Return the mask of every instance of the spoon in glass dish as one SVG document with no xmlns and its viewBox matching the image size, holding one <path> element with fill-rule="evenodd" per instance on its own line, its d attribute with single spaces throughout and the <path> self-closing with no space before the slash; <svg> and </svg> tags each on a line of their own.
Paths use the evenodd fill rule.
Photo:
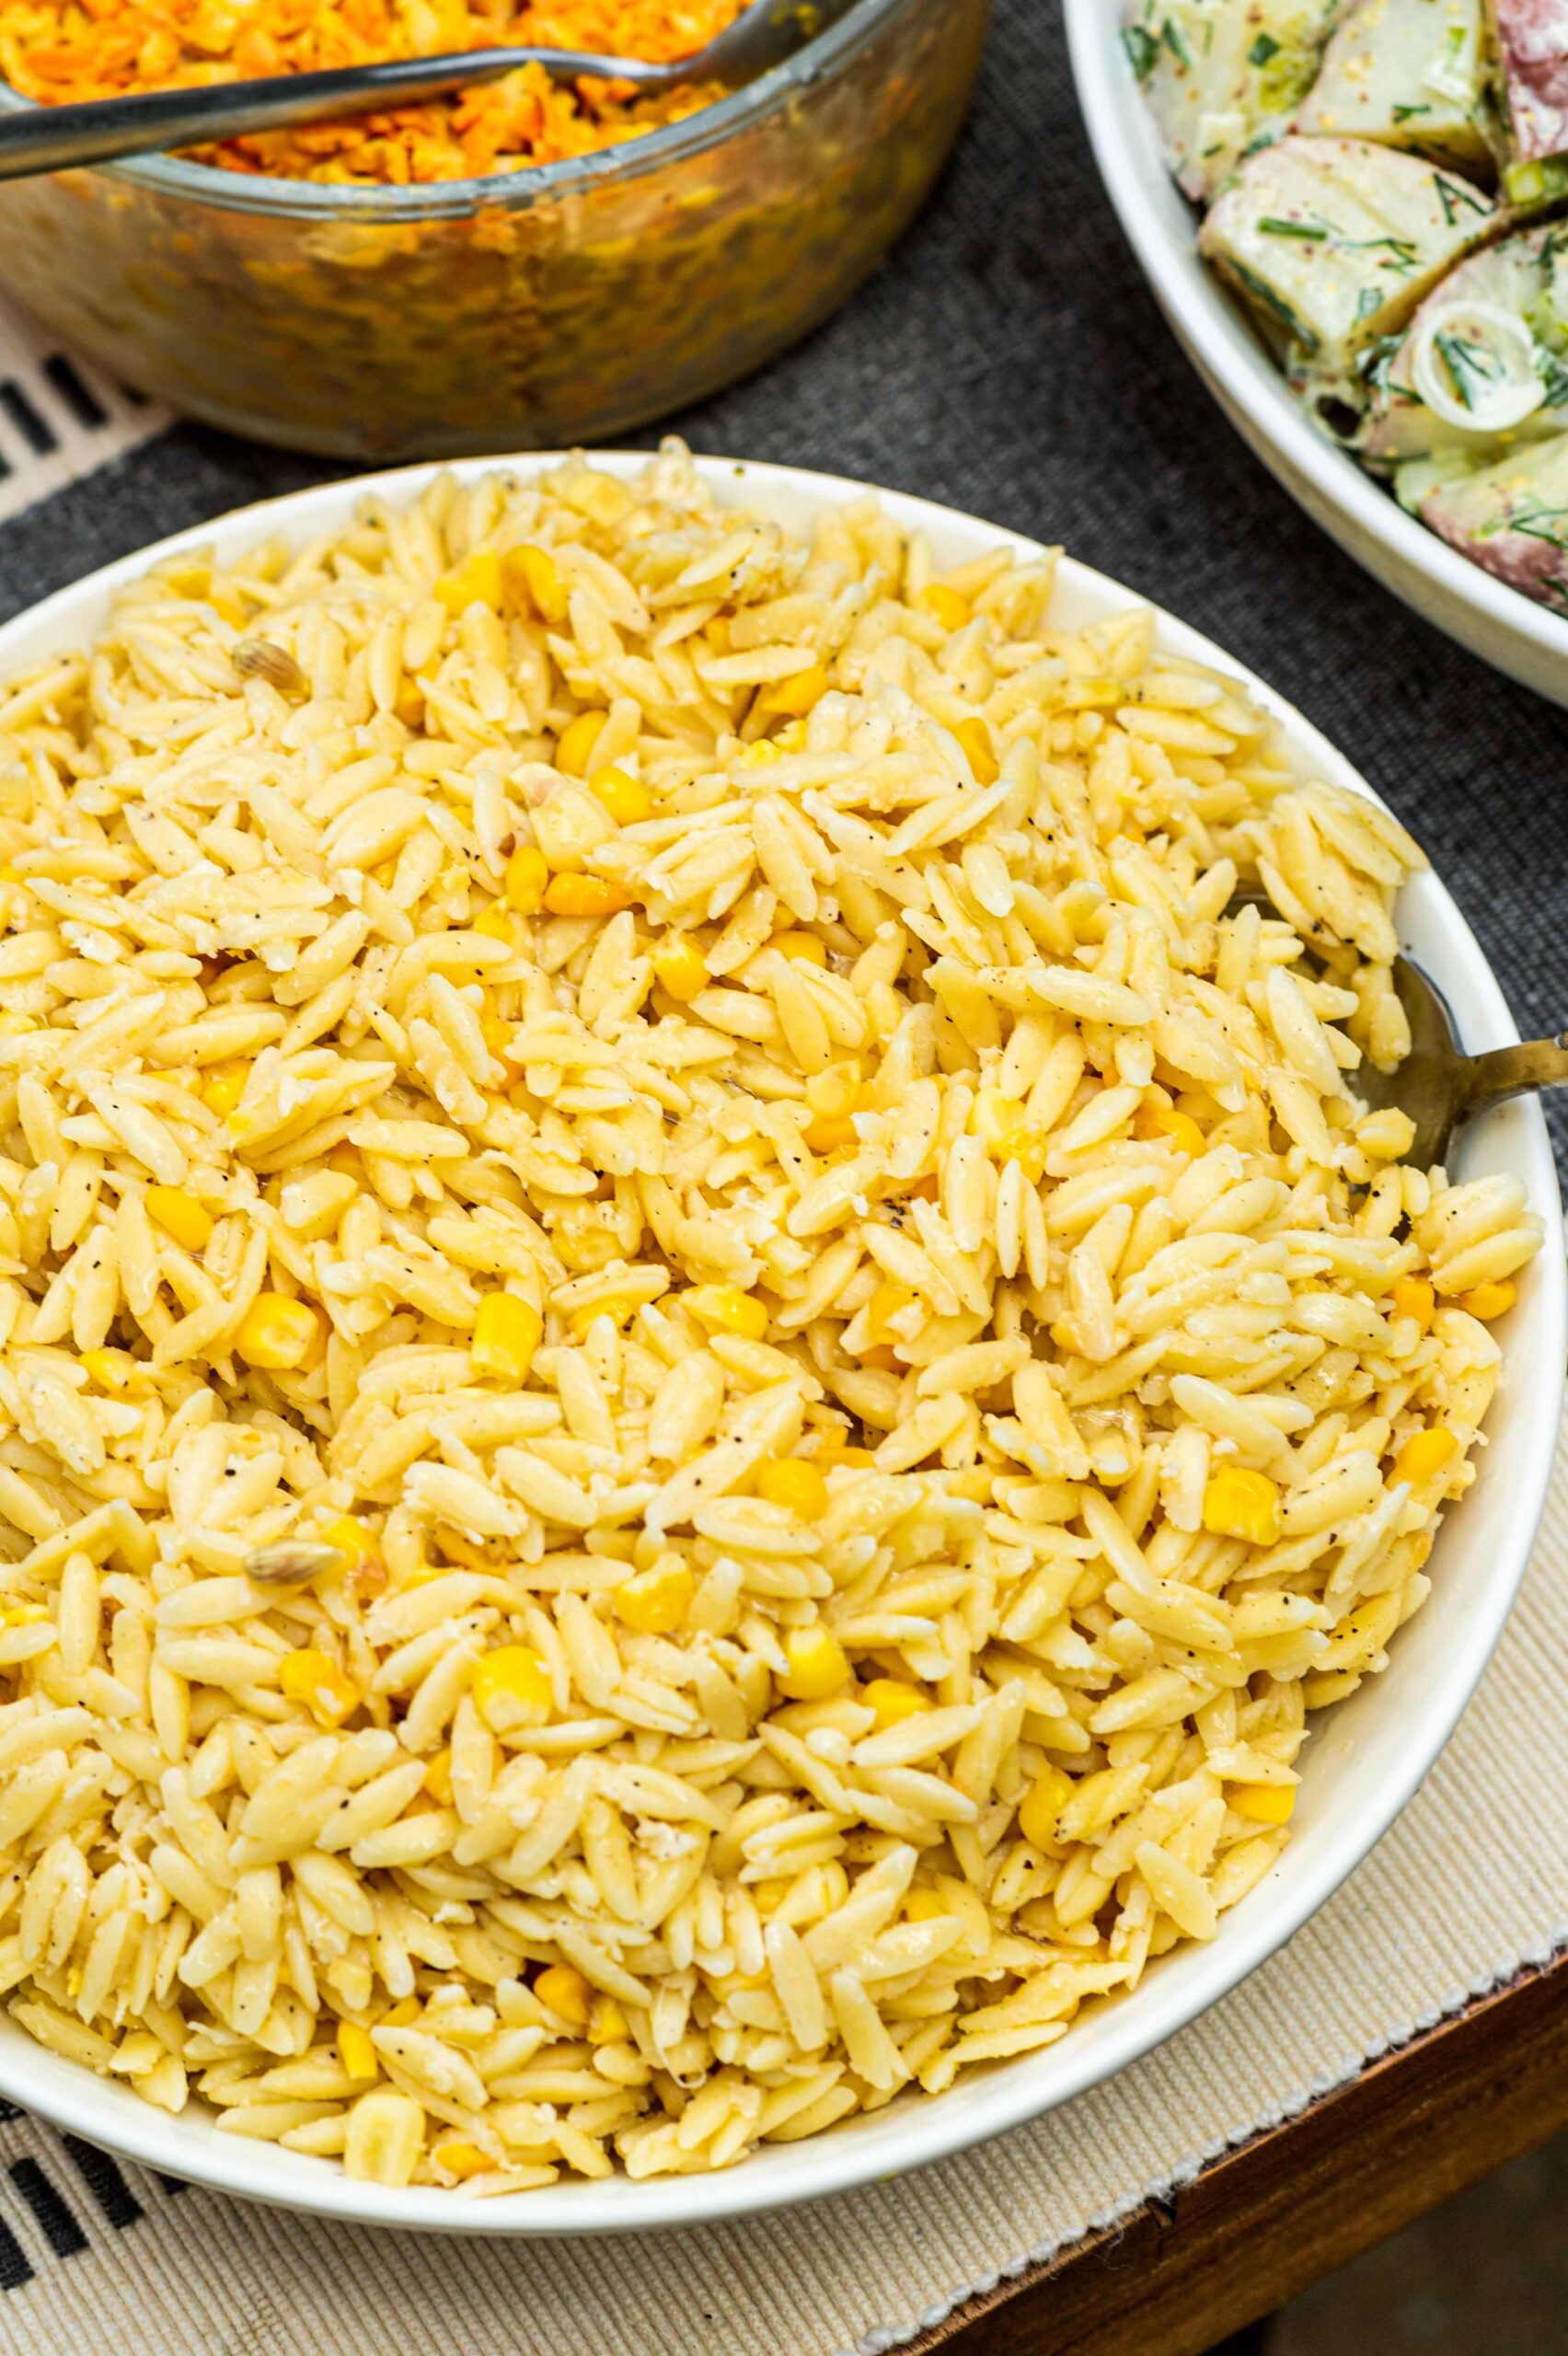
<svg viewBox="0 0 1568 2356">
<path fill-rule="evenodd" d="M 1404 1160 L 1422 1170 L 1446 1161 L 1453 1136 L 1464 1123 L 1493 1105 L 1532 1091 L 1568 1086 L 1568 1033 L 1469 1056 L 1460 1046 L 1453 1016 L 1440 991 L 1419 965 L 1402 954 L 1395 959 L 1391 977 L 1410 1026 L 1411 1050 L 1392 1073 L 1381 1073 L 1365 1060 L 1355 1076 L 1355 1091 L 1374 1111 L 1392 1107 L 1404 1112 L 1415 1125 L 1415 1137 Z M 1227 914 L 1251 904 L 1272 915 L 1278 914 L 1264 890 L 1245 886 L 1231 898 Z"/>
<path fill-rule="evenodd" d="M 684 85 L 717 84 L 737 89 L 784 61 L 843 14 L 848 0 L 752 0 L 730 26 L 704 48 L 677 61 L 659 63 L 604 53 L 530 46 L 503 47 L 134 94 L 76 104 L 30 107 L 0 114 L 0 179 L 107 162 L 141 153 L 187 147 L 259 132 L 409 104 L 501 78 L 525 65 L 537 64 L 557 81 L 588 76 L 633 84 L 641 94 L 655 94 Z"/>
</svg>

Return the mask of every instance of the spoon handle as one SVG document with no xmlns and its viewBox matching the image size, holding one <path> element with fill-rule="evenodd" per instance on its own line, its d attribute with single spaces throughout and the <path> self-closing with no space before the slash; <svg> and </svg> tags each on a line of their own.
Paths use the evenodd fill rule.
<svg viewBox="0 0 1568 2356">
<path fill-rule="evenodd" d="M 533 47 L 513 47 L 382 62 L 363 65 L 128 95 L 98 101 L 5 112 L 0 118 L 0 179 L 71 167 L 416 101 L 494 80 L 527 64 L 539 64 L 556 79 L 605 75 L 656 89 L 690 70 L 689 61 L 678 68 L 584 52 Z"/>
<path fill-rule="evenodd" d="M 1459 1108 L 1467 1117 L 1492 1104 L 1536 1090 L 1568 1086 L 1568 1032 L 1555 1037 L 1524 1043 L 1462 1058 L 1458 1068 Z"/>
</svg>

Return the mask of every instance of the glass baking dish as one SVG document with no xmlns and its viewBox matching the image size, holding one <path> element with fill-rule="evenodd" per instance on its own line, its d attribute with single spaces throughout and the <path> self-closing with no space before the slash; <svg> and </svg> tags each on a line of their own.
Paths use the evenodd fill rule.
<svg viewBox="0 0 1568 2356">
<path fill-rule="evenodd" d="M 965 110 L 985 35 L 990 0 L 862 0 L 785 65 L 710 107 L 635 141 L 559 164 L 473 180 L 374 190 L 250 177 L 164 156 L 0 185 L 0 277 L 59 335 L 129 385 L 206 422 L 303 451 L 378 461 L 600 440 L 692 401 L 743 375 L 827 317 L 881 258 L 917 209 L 951 147 Z M 0 106 L 26 103 L 0 85 Z"/>
</svg>

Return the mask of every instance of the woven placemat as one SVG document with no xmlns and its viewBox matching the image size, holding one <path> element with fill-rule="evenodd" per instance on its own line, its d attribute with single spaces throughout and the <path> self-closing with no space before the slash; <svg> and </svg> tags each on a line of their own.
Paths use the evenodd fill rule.
<svg viewBox="0 0 1568 2356">
<path fill-rule="evenodd" d="M 91 362 L 64 349 L 55 338 L 0 291 L 0 521 L 19 514 L 53 493 L 163 432 L 170 422 L 167 410 L 118 385 Z"/>
<path fill-rule="evenodd" d="M 1501 1646 L 1457 1733 L 1418 1796 L 1373 1854 L 1290 1945 L 1210 2013 L 1118 2078 L 1020 2131 L 921 2173 L 825 2203 L 720 2228 L 600 2242 L 491 2243 L 394 2236 L 245 2206 L 115 2163 L 17 2113 L 0 2131 L 0 2347 L 37 2356 L 114 2356 L 166 2348 L 197 2356 L 442 2356 L 525 2348 L 541 2356 L 865 2356 L 895 2346 L 969 2297 L 1173 2189 L 1228 2146 L 1277 2123 L 1473 1996 L 1568 1944 L 1568 1424 L 1543 1531 Z"/>
</svg>

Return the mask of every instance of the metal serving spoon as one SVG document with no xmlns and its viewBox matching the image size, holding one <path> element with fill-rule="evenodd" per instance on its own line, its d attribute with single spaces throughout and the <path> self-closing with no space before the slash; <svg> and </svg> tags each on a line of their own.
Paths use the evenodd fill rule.
<svg viewBox="0 0 1568 2356">
<path fill-rule="evenodd" d="M 754 0 L 729 27 L 705 48 L 677 61 L 661 64 L 603 53 L 528 46 L 503 47 L 130 95 L 78 104 L 34 107 L 0 114 L 0 179 L 27 176 L 406 104 L 495 80 L 528 64 L 538 64 L 556 80 L 592 76 L 632 83 L 643 93 L 656 93 L 685 84 L 718 83 L 732 89 L 752 81 L 789 57 L 842 14 L 849 0 Z"/>
<path fill-rule="evenodd" d="M 1391 979 L 1410 1023 L 1411 1051 L 1392 1073 L 1383 1074 L 1365 1061 L 1355 1076 L 1355 1091 L 1373 1110 L 1397 1106 L 1414 1122 L 1416 1133 L 1406 1161 L 1424 1170 L 1446 1161 L 1453 1134 L 1468 1120 L 1496 1103 L 1536 1090 L 1568 1086 L 1568 1034 L 1471 1055 L 1462 1050 L 1452 1013 L 1437 987 L 1419 965 L 1403 955 L 1395 958 Z M 1233 896 L 1227 914 L 1251 904 L 1277 917 L 1273 902 L 1260 887 L 1244 887 Z"/>
</svg>

